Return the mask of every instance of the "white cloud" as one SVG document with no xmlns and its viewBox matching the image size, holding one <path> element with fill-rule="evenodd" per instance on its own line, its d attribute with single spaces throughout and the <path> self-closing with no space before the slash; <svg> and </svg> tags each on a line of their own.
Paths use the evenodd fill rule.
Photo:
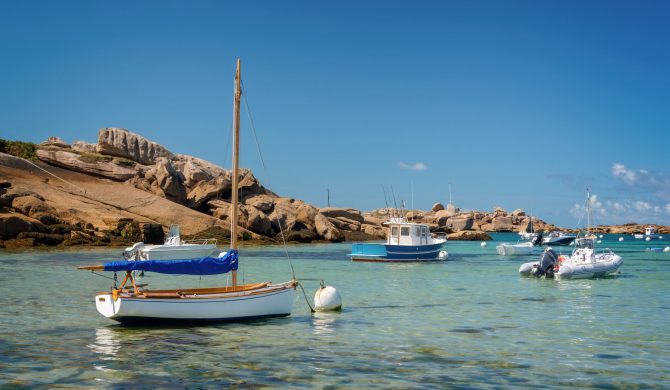
<svg viewBox="0 0 670 390">
<path fill-rule="evenodd" d="M 649 211 L 653 208 L 651 204 L 647 202 L 641 201 L 637 201 L 633 202 L 633 208 L 639 212 L 645 212 Z"/>
<path fill-rule="evenodd" d="M 398 166 L 404 169 L 407 169 L 417 171 L 422 171 L 427 169 L 428 167 L 422 162 L 418 162 L 413 164 L 409 164 L 402 162 L 398 162 Z"/>
<path fill-rule="evenodd" d="M 618 163 L 614 163 L 612 167 L 612 174 L 616 177 L 621 179 L 628 184 L 632 184 L 636 182 L 637 178 L 637 174 L 633 171 L 625 167 L 625 165 Z M 641 172 L 647 173 L 647 170 L 641 170 Z"/>
</svg>

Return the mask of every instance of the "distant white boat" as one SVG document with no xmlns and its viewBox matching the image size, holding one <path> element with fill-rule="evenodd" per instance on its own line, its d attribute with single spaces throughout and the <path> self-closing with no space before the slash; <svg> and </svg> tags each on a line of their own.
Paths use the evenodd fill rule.
<svg viewBox="0 0 670 390">
<path fill-rule="evenodd" d="M 204 258 L 214 254 L 217 250 L 216 243 L 217 239 L 182 240 L 180 236 L 180 229 L 178 225 L 171 225 L 169 234 L 163 244 L 159 245 L 146 245 L 142 242 L 137 243 L 132 246 L 125 249 L 123 253 L 124 258 L 128 260 L 186 260 Z"/>
<path fill-rule="evenodd" d="M 551 245 L 563 245 L 563 246 L 572 244 L 576 237 L 575 235 L 562 232 L 558 231 L 551 231 L 547 236 L 542 239 L 542 245 L 550 246 Z"/>
<path fill-rule="evenodd" d="M 496 250 L 499 255 L 504 256 L 508 256 L 527 255 L 532 254 L 533 250 L 533 243 L 529 241 L 515 244 L 506 243 L 502 243 L 496 246 Z"/>
<path fill-rule="evenodd" d="M 656 234 L 655 232 L 655 228 L 652 226 L 647 226 L 645 229 L 645 233 L 643 234 L 633 234 L 634 238 L 637 239 L 644 239 L 648 240 L 653 239 L 662 239 L 662 235 Z"/>
</svg>

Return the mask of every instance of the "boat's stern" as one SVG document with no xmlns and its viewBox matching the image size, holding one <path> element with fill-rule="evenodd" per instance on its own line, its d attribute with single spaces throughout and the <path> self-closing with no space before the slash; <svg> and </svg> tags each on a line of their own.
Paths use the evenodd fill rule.
<svg viewBox="0 0 670 390">
<path fill-rule="evenodd" d="M 349 255 L 353 261 L 377 261 L 385 259 L 387 256 L 386 246 L 382 244 L 370 243 L 356 243 L 352 245 L 352 250 Z"/>
<path fill-rule="evenodd" d="M 108 318 L 113 318 L 119 311 L 121 305 L 121 301 L 117 295 L 115 300 L 112 293 L 97 293 L 95 299 L 96 307 L 99 313 Z"/>
</svg>

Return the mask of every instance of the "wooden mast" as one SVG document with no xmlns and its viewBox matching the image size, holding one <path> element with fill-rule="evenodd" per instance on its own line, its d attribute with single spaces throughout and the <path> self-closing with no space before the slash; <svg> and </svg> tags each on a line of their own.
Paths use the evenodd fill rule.
<svg viewBox="0 0 670 390">
<path fill-rule="evenodd" d="M 233 136 L 233 160 L 232 175 L 232 190 L 231 207 L 232 211 L 231 226 L 231 249 L 237 250 L 238 211 L 238 178 L 239 174 L 238 170 L 239 156 L 239 138 L 240 116 L 241 79 L 241 62 L 238 57 L 235 79 L 234 98 Z M 237 286 L 237 270 L 232 270 L 232 283 L 233 287 Z"/>
</svg>

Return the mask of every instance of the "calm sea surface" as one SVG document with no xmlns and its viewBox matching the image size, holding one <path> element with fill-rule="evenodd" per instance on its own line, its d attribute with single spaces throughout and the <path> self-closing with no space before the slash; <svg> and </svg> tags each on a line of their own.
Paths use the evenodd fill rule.
<svg viewBox="0 0 670 390">
<path fill-rule="evenodd" d="M 303 281 L 311 301 L 321 278 L 338 289 L 343 297 L 343 312 L 311 314 L 299 289 L 291 317 L 246 323 L 195 327 L 146 328 L 124 328 L 96 313 L 93 293 L 109 289 L 111 281 L 74 267 L 118 258 L 120 250 L 0 252 L 0 387 L 133 388 L 306 387 L 449 388 L 550 388 L 565 387 L 630 388 L 670 388 L 670 253 L 645 252 L 646 247 L 668 247 L 670 240 L 646 242 L 626 236 L 626 241 L 619 243 L 616 236 L 605 236 L 602 246 L 610 247 L 624 258 L 621 276 L 595 280 L 561 281 L 528 279 L 518 276 L 518 266 L 537 257 L 502 258 L 495 253 L 496 242 L 516 239 L 516 234 L 494 234 L 495 241 L 482 248 L 479 242 L 449 242 L 449 262 L 403 265 L 349 262 L 349 244 L 290 246 L 288 250 L 299 279 Z M 242 248 L 241 275 L 247 282 L 270 280 L 278 282 L 290 279 L 290 270 L 282 247 Z M 227 276 L 197 278 L 149 275 L 141 281 L 153 287 L 214 285 L 226 282 Z"/>
</svg>

